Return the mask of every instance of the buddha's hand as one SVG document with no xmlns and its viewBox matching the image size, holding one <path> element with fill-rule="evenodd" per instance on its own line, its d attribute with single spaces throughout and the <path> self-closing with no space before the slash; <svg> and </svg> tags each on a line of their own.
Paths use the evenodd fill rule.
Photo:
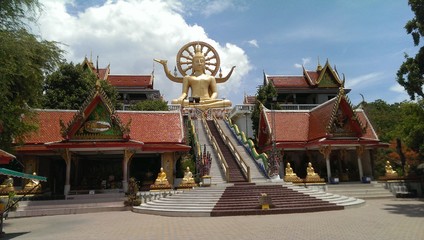
<svg viewBox="0 0 424 240">
<path fill-rule="evenodd" d="M 155 61 L 163 65 L 166 65 L 167 64 L 167 60 L 154 59 L 154 61 Z"/>
</svg>

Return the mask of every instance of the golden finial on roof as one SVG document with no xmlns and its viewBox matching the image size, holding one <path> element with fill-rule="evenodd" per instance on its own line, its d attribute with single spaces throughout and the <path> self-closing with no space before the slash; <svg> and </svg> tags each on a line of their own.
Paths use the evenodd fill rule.
<svg viewBox="0 0 424 240">
<path fill-rule="evenodd" d="M 99 92 L 101 87 L 100 79 L 98 78 L 97 78 L 95 86 L 97 92 Z"/>
<path fill-rule="evenodd" d="M 318 57 L 318 61 L 317 70 L 316 71 L 318 72 L 322 70 L 322 66 L 320 64 L 319 55 Z"/>
</svg>

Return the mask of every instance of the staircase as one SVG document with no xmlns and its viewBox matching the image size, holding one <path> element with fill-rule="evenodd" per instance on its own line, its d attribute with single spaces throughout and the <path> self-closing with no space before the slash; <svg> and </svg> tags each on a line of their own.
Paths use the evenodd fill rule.
<svg viewBox="0 0 424 240">
<path fill-rule="evenodd" d="M 19 201 L 19 206 L 16 211 L 12 211 L 7 214 L 9 218 L 42 216 L 88 213 L 111 211 L 124 211 L 130 209 L 124 206 L 124 202 L 125 198 L 124 193 L 114 192 L 109 193 L 89 194 L 72 195 L 68 199 L 64 200 L 24 201 Z"/>
<path fill-rule="evenodd" d="M 133 212 L 148 214 L 167 216 L 195 216 L 199 217 L 212 216 L 256 215 L 263 214 L 273 214 L 296 213 L 321 211 L 338 210 L 362 205 L 364 201 L 356 198 L 331 194 L 320 191 L 291 184 L 262 183 L 258 184 L 250 183 L 237 183 L 235 184 L 228 184 L 209 187 L 197 188 L 167 197 L 144 203 L 140 206 L 133 208 Z M 266 193 L 271 197 L 273 206 L 268 210 L 261 210 L 258 199 L 261 193 Z"/>
<path fill-rule="evenodd" d="M 382 184 L 376 183 L 365 184 L 363 183 L 341 183 L 339 184 L 329 184 L 327 192 L 334 194 L 349 196 L 357 198 L 366 199 L 375 199 L 390 198 L 394 198 L 394 196 L 389 190 L 384 188 Z"/>
<path fill-rule="evenodd" d="M 217 128 L 212 120 L 206 120 L 207 124 L 211 133 L 214 137 L 227 163 L 229 168 L 229 182 L 232 183 L 243 182 L 247 182 L 247 181 L 242 171 L 235 158 L 228 147 L 224 142 L 221 137 Z"/>
<path fill-rule="evenodd" d="M 223 194 L 211 212 L 211 216 L 223 216 L 246 215 L 280 214 L 294 213 L 313 212 L 321 211 L 340 210 L 344 209 L 343 207 L 311 196 L 280 185 L 235 184 L 234 186 L 227 187 Z M 271 197 L 272 203 L 269 210 L 262 210 L 259 204 L 259 196 L 264 193 Z"/>
<path fill-rule="evenodd" d="M 173 195 L 169 197 L 163 198 L 145 203 L 133 208 L 133 212 L 146 214 L 166 216 L 193 217 L 203 217 L 210 216 L 210 213 L 221 196 L 225 190 L 225 186 L 214 186 L 216 187 L 200 188 L 196 188 L 192 190 L 185 191 L 182 193 Z"/>
</svg>

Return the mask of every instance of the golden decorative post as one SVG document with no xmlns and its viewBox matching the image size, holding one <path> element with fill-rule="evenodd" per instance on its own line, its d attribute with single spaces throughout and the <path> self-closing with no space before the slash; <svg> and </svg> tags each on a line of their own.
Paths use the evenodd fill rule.
<svg viewBox="0 0 424 240">
<path fill-rule="evenodd" d="M 163 65 L 166 76 L 172 81 L 183 84 L 182 89 L 182 93 L 179 98 L 172 100 L 172 104 L 180 104 L 185 107 L 191 106 L 202 110 L 206 110 L 210 108 L 219 108 L 232 106 L 230 100 L 218 99 L 217 85 L 215 84 L 226 82 L 230 77 L 235 67 L 234 65 L 226 77 L 222 78 L 222 74 L 220 73 L 218 78 L 214 77 L 220 69 L 220 61 L 219 56 L 215 49 L 210 45 L 204 42 L 197 41 L 188 43 L 180 49 L 177 55 L 177 64 L 178 70 L 183 77 L 177 77 L 176 69 L 173 76 L 167 67 L 167 60 L 153 59 L 157 62 Z M 191 91 L 191 97 L 187 99 L 190 89 Z M 187 72 L 192 69 L 191 75 Z"/>
<path fill-rule="evenodd" d="M 327 171 L 328 182 L 331 182 L 331 172 L 330 159 L 331 149 L 332 151 L 331 145 L 327 145 L 329 146 L 324 146 L 320 147 L 319 151 L 324 157 L 326 161 L 326 165 Z"/>
</svg>

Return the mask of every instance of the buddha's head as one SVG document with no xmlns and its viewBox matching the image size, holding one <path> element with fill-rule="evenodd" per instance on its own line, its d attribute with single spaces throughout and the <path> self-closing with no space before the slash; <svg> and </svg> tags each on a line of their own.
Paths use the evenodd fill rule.
<svg viewBox="0 0 424 240">
<path fill-rule="evenodd" d="M 204 74 L 205 66 L 205 57 L 203 53 L 202 52 L 201 47 L 198 43 L 195 47 L 195 53 L 193 57 L 193 71 L 202 71 Z"/>
</svg>

